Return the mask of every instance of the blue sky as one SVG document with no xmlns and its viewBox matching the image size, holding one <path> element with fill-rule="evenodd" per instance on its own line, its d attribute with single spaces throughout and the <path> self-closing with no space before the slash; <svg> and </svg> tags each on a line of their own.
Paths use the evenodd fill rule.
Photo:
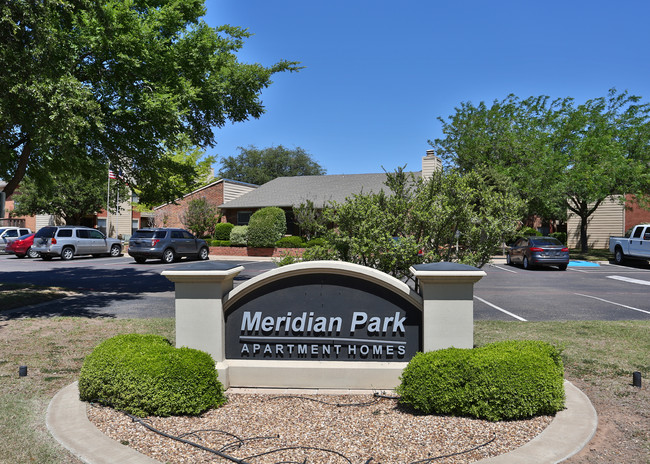
<svg viewBox="0 0 650 464">
<path fill-rule="evenodd" d="M 204 19 L 212 26 L 227 24 L 247 28 L 253 33 L 238 56 L 241 62 L 257 62 L 268 66 L 282 59 L 299 61 L 306 68 L 297 73 L 275 74 L 273 84 L 261 94 L 267 112 L 260 119 L 228 125 L 216 131 L 217 145 L 206 152 L 221 157 L 239 154 L 237 147 L 252 145 L 262 148 L 277 145 L 303 148 L 330 174 L 381 172 L 405 165 L 411 170 L 419 170 L 430 139 L 442 136 L 439 117 L 447 118 L 462 101 L 490 103 L 511 93 L 523 98 L 533 95 L 574 98 L 579 102 L 605 95 L 613 87 L 650 99 L 650 2 L 644 1 L 447 1 L 330 0 L 326 1 L 206 0 L 208 14 Z"/>
</svg>

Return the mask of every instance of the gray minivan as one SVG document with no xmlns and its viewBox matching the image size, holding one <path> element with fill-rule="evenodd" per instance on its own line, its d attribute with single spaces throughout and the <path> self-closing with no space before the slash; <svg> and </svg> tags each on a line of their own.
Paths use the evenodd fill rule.
<svg viewBox="0 0 650 464">
<path fill-rule="evenodd" d="M 62 260 L 69 260 L 76 256 L 82 255 L 105 256 L 119 257 L 122 252 L 122 244 L 121 240 L 106 237 L 99 230 L 82 226 L 47 226 L 42 228 L 35 234 L 32 249 L 39 253 L 43 260 L 49 260 L 56 256 L 60 256 Z"/>
</svg>

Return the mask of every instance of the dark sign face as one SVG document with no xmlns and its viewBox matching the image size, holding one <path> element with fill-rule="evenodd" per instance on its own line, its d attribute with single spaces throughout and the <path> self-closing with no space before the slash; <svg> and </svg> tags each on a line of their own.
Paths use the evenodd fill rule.
<svg viewBox="0 0 650 464">
<path fill-rule="evenodd" d="M 375 283 L 356 277 L 323 273 L 289 276 L 269 283 L 242 296 L 231 305 L 226 305 L 225 319 L 226 325 L 226 359 L 238 359 L 361 361 L 409 361 L 421 347 L 421 311 L 411 302 L 399 294 Z"/>
</svg>

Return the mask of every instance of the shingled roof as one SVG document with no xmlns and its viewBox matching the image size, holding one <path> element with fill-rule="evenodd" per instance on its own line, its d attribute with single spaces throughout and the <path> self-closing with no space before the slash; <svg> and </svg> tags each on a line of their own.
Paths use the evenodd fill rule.
<svg viewBox="0 0 650 464">
<path fill-rule="evenodd" d="M 272 206 L 281 207 L 291 207 L 299 205 L 310 199 L 316 207 L 322 208 L 331 201 L 342 202 L 347 198 L 359 193 L 378 193 L 382 190 L 388 190 L 385 184 L 386 178 L 386 173 L 374 173 L 372 174 L 354 174 L 284 177 L 277 178 L 262 185 L 256 189 L 220 206 L 221 209 L 259 208 Z"/>
</svg>

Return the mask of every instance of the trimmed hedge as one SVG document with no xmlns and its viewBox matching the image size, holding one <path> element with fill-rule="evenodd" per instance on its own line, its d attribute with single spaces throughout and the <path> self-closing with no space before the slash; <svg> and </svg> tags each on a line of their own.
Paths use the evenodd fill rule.
<svg viewBox="0 0 650 464">
<path fill-rule="evenodd" d="M 326 241 L 322 238 L 313 238 L 306 243 L 306 247 L 309 248 L 317 246 L 324 247 L 326 246 Z"/>
<path fill-rule="evenodd" d="M 230 244 L 233 246 L 246 246 L 247 244 L 248 226 L 234 226 L 231 231 L 230 236 Z"/>
<path fill-rule="evenodd" d="M 559 240 L 562 244 L 567 245 L 567 233 L 565 232 L 552 232 L 554 233 L 550 233 L 550 236 L 555 238 Z"/>
<path fill-rule="evenodd" d="M 155 335 L 123 334 L 109 339 L 99 344 L 85 360 L 80 373 L 79 385 L 80 399 L 84 401 L 94 401 L 139 416 L 197 415 L 226 403 L 223 386 L 218 380 L 214 361 L 210 355 L 198 350 L 187 348 L 175 348 L 163 337 Z"/>
<path fill-rule="evenodd" d="M 214 240 L 210 240 L 210 246 L 216 247 L 221 246 L 227 247 L 231 245 L 231 244 L 230 240 L 224 240 L 212 239 Z"/>
<path fill-rule="evenodd" d="M 300 236 L 287 236 L 280 239 L 275 243 L 275 247 L 280 248 L 301 248 L 305 247 L 305 244 Z"/>
<path fill-rule="evenodd" d="M 255 212 L 251 217 L 248 226 L 249 226 L 247 240 L 248 246 L 264 248 L 275 247 L 276 242 L 282 238 L 287 229 L 285 212 L 281 208 L 275 207 L 266 207 Z"/>
<path fill-rule="evenodd" d="M 213 237 L 214 240 L 227 241 L 230 239 L 230 234 L 232 229 L 234 225 L 230 223 L 219 223 L 215 225 Z"/>
<path fill-rule="evenodd" d="M 468 349 L 452 348 L 416 354 L 404 370 L 397 391 L 401 396 L 401 402 L 427 414 L 443 414 L 457 416 L 468 416 L 493 421 L 528 418 L 537 415 L 553 414 L 564 408 L 563 364 L 558 350 L 548 343 L 536 341 L 508 341 L 494 343 L 480 348 Z"/>
</svg>

